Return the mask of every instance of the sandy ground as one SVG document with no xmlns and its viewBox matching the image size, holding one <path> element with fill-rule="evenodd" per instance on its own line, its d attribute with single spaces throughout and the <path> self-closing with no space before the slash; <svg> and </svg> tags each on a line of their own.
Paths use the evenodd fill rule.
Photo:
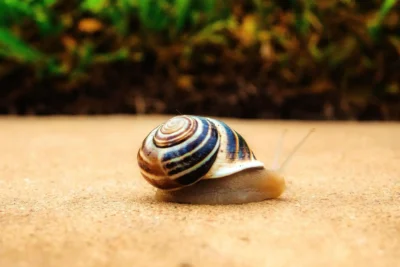
<svg viewBox="0 0 400 267">
<path fill-rule="evenodd" d="M 215 266 L 387 266 L 400 266 L 400 124 L 315 123 L 225 120 L 245 137 L 259 159 L 270 165 L 273 159 L 276 143 L 283 129 L 288 129 L 283 151 L 283 158 L 311 127 L 316 127 L 316 131 L 296 155 L 287 171 L 288 189 L 280 199 L 243 205 L 221 206 L 201 206 L 154 202 L 154 189 L 139 176 L 135 153 L 145 135 L 166 117 L 116 117 L 86 118 L 36 118 L 0 118 L 0 266 L 58 267 L 69 266 L 172 266 L 176 267 Z"/>
</svg>

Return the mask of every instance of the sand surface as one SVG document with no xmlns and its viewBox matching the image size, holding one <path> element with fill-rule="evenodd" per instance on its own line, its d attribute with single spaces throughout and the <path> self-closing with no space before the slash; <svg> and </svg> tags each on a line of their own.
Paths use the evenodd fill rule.
<svg viewBox="0 0 400 267">
<path fill-rule="evenodd" d="M 276 143 L 284 128 L 288 129 L 282 153 L 283 158 L 311 127 L 316 127 L 316 131 L 298 152 L 286 172 L 288 188 L 280 199 L 242 205 L 222 206 L 200 206 L 155 202 L 153 196 L 155 190 L 140 177 L 136 161 L 136 152 L 145 135 L 167 117 L 113 117 L 91 118 L 0 118 L 0 267 L 17 266 L 37 267 L 92 266 L 172 266 L 176 267 L 215 266 L 342 266 L 400 266 L 400 124 L 358 123 L 316 123 L 225 120 L 244 136 L 258 158 L 269 166 L 273 160 Z"/>
</svg>

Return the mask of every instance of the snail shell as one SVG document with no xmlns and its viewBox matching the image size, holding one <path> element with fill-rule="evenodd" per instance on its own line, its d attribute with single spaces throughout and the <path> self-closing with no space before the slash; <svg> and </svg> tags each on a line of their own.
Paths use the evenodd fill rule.
<svg viewBox="0 0 400 267">
<path fill-rule="evenodd" d="M 142 175 L 146 181 L 158 189 L 155 197 L 160 200 L 185 203 L 212 204 L 228 204 L 252 202 L 277 197 L 284 191 L 285 181 L 280 175 L 265 168 L 263 163 L 257 160 L 253 152 L 242 136 L 223 122 L 215 119 L 197 116 L 181 115 L 172 118 L 152 130 L 143 141 L 137 155 L 138 164 Z"/>
</svg>

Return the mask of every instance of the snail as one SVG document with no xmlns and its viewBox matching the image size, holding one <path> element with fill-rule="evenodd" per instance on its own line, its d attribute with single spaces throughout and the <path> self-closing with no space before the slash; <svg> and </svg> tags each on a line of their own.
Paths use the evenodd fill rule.
<svg viewBox="0 0 400 267">
<path fill-rule="evenodd" d="M 258 160 L 243 137 L 236 131 L 220 120 L 199 116 L 183 115 L 173 117 L 156 127 L 145 137 L 137 154 L 137 160 L 142 177 L 150 184 L 156 188 L 155 198 L 160 201 L 196 204 L 242 204 L 252 202 L 257 202 L 269 199 L 278 198 L 286 188 L 285 180 L 282 174 L 282 170 L 294 153 L 306 139 L 314 129 L 310 131 L 296 147 L 279 169 L 277 165 L 283 136 L 277 150 L 274 166 L 270 169 L 265 168 L 264 163 Z"/>
</svg>

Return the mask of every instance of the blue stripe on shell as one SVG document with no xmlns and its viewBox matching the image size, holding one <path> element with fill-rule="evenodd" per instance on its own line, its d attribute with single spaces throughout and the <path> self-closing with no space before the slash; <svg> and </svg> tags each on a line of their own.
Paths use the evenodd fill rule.
<svg viewBox="0 0 400 267">
<path fill-rule="evenodd" d="M 189 143 L 175 149 L 171 146 L 168 152 L 162 157 L 162 161 L 166 170 L 170 176 L 178 176 L 174 180 L 183 185 L 187 185 L 193 183 L 198 180 L 208 172 L 212 166 L 217 156 L 220 143 L 218 131 L 215 125 L 210 121 L 204 118 L 196 117 L 201 122 L 197 124 L 202 126 L 201 132 L 197 138 Z M 182 176 L 179 173 L 184 172 Z M 189 172 L 186 170 L 191 169 Z"/>
<path fill-rule="evenodd" d="M 230 160 L 234 160 L 236 157 L 237 148 L 236 147 L 237 141 L 235 133 L 228 125 L 221 121 L 219 121 L 219 122 L 226 132 L 226 136 L 227 142 L 225 150 L 226 150 L 226 158 Z"/>
<path fill-rule="evenodd" d="M 244 139 L 239 133 L 235 132 L 236 133 L 239 144 L 238 145 L 238 158 L 242 160 L 246 160 L 251 159 L 252 153 L 250 150 L 248 145 Z"/>
<path fill-rule="evenodd" d="M 165 153 L 162 158 L 162 162 L 165 163 L 165 162 L 179 158 L 194 150 L 203 140 L 207 135 L 209 131 L 210 124 L 207 120 L 200 118 L 198 119 L 202 121 L 197 125 L 202 126 L 200 136 L 190 143 L 183 146 L 178 146 L 178 148 L 174 148 L 173 146 L 168 149 L 168 152 Z M 194 132 L 198 131 L 197 127 L 194 131 Z"/>
<path fill-rule="evenodd" d="M 227 157 L 226 158 L 232 161 L 237 160 L 245 160 L 254 158 L 252 153 L 248 145 L 242 136 L 234 130 L 229 127 L 228 125 L 221 121 L 218 122 L 225 128 L 227 141 L 226 148 L 226 152 Z"/>
<path fill-rule="evenodd" d="M 183 185 L 188 185 L 193 183 L 197 181 L 205 175 L 211 168 L 218 155 L 219 145 L 218 133 L 216 128 L 212 127 L 211 130 L 211 137 L 209 140 L 210 143 L 207 142 L 205 146 L 199 150 L 198 155 L 193 157 L 199 161 L 198 165 L 191 164 L 192 170 L 176 179 L 177 182 Z"/>
</svg>

